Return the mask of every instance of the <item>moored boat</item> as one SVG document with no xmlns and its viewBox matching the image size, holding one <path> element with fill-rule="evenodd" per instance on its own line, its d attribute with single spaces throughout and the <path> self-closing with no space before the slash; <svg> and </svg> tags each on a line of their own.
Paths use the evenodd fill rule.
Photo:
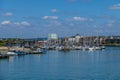
<svg viewBox="0 0 120 80">
<path fill-rule="evenodd" d="M 39 54 L 46 53 L 47 52 L 46 48 L 36 48 L 38 49 L 31 52 L 31 53 L 35 54 Z"/>
<path fill-rule="evenodd" d="M 101 50 L 103 49 L 99 46 L 95 46 L 95 50 Z"/>
<path fill-rule="evenodd" d="M 59 51 L 65 51 L 63 52 L 70 51 L 70 48 L 68 47 L 63 46 L 59 48 Z"/>
<path fill-rule="evenodd" d="M 16 54 L 16 53 L 12 51 L 8 51 L 6 54 L 9 56 L 15 56 L 19 54 Z"/>
<path fill-rule="evenodd" d="M 89 51 L 91 51 L 95 50 L 95 47 L 89 47 Z"/>
<path fill-rule="evenodd" d="M 105 46 L 101 46 L 102 49 L 105 49 Z"/>
<path fill-rule="evenodd" d="M 16 54 L 17 55 L 23 55 L 27 54 L 23 51 L 17 51 L 13 50 L 15 51 L 10 51 Z"/>
</svg>

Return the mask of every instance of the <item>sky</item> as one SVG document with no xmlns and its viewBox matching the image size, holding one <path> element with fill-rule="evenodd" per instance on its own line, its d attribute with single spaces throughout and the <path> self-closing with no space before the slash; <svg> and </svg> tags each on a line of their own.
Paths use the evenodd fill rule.
<svg viewBox="0 0 120 80">
<path fill-rule="evenodd" d="M 120 0 L 0 0 L 0 38 L 31 38 L 46 37 L 49 35 L 47 34 L 53 33 L 58 34 L 59 37 L 63 37 L 70 36 L 78 34 L 83 35 L 106 35 L 104 36 L 113 35 L 120 35 Z"/>
</svg>

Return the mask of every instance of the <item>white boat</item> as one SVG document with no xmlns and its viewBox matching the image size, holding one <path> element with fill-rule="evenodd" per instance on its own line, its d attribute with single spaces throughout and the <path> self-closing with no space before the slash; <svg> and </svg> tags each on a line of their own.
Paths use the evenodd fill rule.
<svg viewBox="0 0 120 80">
<path fill-rule="evenodd" d="M 82 49 L 84 51 L 89 50 L 89 46 L 83 46 Z"/>
<path fill-rule="evenodd" d="M 63 46 L 60 46 L 56 49 L 58 50 L 62 50 L 63 48 Z"/>
<path fill-rule="evenodd" d="M 95 50 L 95 49 L 94 45 L 93 47 L 89 47 L 89 51 L 91 51 Z"/>
<path fill-rule="evenodd" d="M 99 46 L 97 46 L 96 45 L 95 50 L 101 50 L 103 49 Z"/>
<path fill-rule="evenodd" d="M 105 49 L 105 46 L 101 46 L 102 49 Z"/>
<path fill-rule="evenodd" d="M 70 51 L 70 47 L 66 46 L 63 46 L 59 48 L 59 51 L 66 51 L 64 52 L 69 51 Z"/>
<path fill-rule="evenodd" d="M 38 54 L 45 53 L 47 52 L 46 48 L 37 48 L 37 50 L 31 52 L 34 54 Z"/>
<path fill-rule="evenodd" d="M 42 52 L 40 48 L 37 48 L 37 50 L 31 52 L 34 54 L 40 54 Z"/>
<path fill-rule="evenodd" d="M 27 54 L 23 51 L 13 51 L 18 55 L 24 55 Z"/>
<path fill-rule="evenodd" d="M 16 56 L 18 54 L 14 53 L 16 52 L 8 51 L 6 54 L 10 56 Z"/>
<path fill-rule="evenodd" d="M 74 46 L 75 50 L 82 50 L 82 46 L 75 46 L 75 48 Z"/>
</svg>

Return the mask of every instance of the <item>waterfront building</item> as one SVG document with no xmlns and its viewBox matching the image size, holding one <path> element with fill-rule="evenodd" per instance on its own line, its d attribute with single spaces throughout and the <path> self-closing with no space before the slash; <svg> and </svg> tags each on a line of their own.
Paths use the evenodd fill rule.
<svg viewBox="0 0 120 80">
<path fill-rule="evenodd" d="M 43 41 L 38 41 L 38 45 L 41 47 L 46 46 L 48 42 L 45 40 Z"/>
<path fill-rule="evenodd" d="M 48 44 L 47 44 L 49 48 L 50 46 L 50 49 L 54 49 L 58 44 L 59 42 L 58 35 L 57 34 L 48 34 Z"/>
<path fill-rule="evenodd" d="M 78 46 L 80 44 L 80 40 L 81 36 L 78 34 L 76 34 L 75 38 L 75 42 Z"/>
<path fill-rule="evenodd" d="M 108 36 L 105 41 L 105 44 L 109 46 L 113 45 L 116 46 L 120 46 L 120 36 Z"/>
<path fill-rule="evenodd" d="M 76 42 L 78 43 L 81 37 L 79 34 L 76 34 L 75 39 Z"/>
<path fill-rule="evenodd" d="M 68 42 L 74 43 L 75 41 L 75 36 L 72 36 L 68 38 Z"/>
<path fill-rule="evenodd" d="M 58 39 L 58 35 L 56 34 L 48 34 L 48 40 L 57 40 Z"/>
</svg>

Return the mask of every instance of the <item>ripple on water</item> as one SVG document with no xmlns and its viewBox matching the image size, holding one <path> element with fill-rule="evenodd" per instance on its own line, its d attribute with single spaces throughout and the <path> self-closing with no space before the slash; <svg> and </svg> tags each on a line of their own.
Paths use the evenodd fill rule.
<svg viewBox="0 0 120 80">
<path fill-rule="evenodd" d="M 18 56 L 12 57 L 8 59 L 0 60 L 0 80 L 119 80 L 120 78 L 120 56 L 120 49 L 113 48 L 109 47 L 103 51 L 95 51 L 91 52 L 87 51 L 78 51 L 80 50 L 67 52 L 66 53 L 57 51 L 48 51 L 47 54 L 39 55 L 32 55 Z"/>
</svg>

